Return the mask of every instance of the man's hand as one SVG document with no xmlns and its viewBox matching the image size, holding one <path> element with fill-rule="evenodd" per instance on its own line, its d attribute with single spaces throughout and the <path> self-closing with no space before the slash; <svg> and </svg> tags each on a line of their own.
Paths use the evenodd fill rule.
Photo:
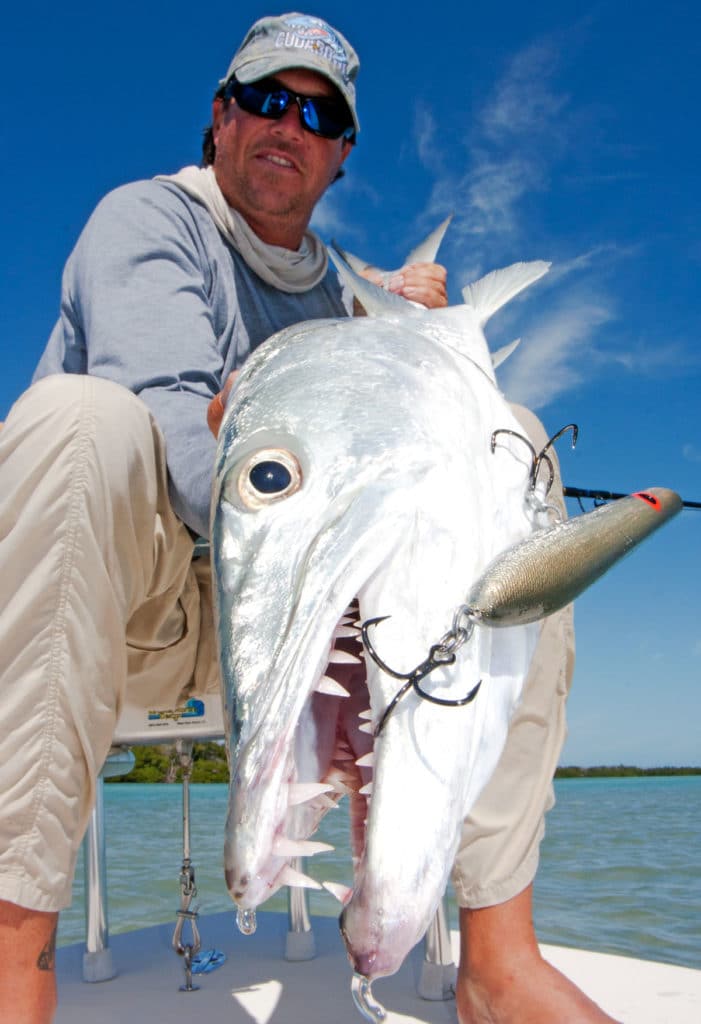
<svg viewBox="0 0 701 1024">
<path fill-rule="evenodd" d="M 231 373 L 228 378 L 223 389 L 210 401 L 207 411 L 207 421 L 209 428 L 215 437 L 217 437 L 220 429 L 224 414 L 226 403 L 230 392 L 239 371 L 237 370 Z"/>
<path fill-rule="evenodd" d="M 367 279 L 407 299 L 429 308 L 447 307 L 448 302 L 446 285 L 447 281 L 447 271 L 443 266 L 433 263 L 415 263 L 406 265 L 396 271 L 386 272 L 373 267 L 367 267 L 361 274 Z"/>
</svg>

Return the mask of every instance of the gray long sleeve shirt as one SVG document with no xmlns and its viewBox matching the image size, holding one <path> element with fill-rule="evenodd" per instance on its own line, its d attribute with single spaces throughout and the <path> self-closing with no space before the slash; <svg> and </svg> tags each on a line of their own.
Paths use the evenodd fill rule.
<svg viewBox="0 0 701 1024">
<path fill-rule="evenodd" d="M 63 278 L 60 316 L 34 375 L 34 381 L 54 373 L 90 373 L 110 379 L 133 391 L 148 405 L 165 437 L 172 503 L 176 512 L 194 532 L 208 537 L 211 479 L 216 443 L 206 424 L 207 404 L 223 385 L 229 373 L 243 363 L 251 351 L 274 332 L 302 320 L 350 315 L 352 300 L 345 298 L 336 273 L 330 269 L 322 281 L 306 293 L 286 294 L 263 282 L 219 233 L 205 207 L 168 181 L 141 181 L 124 186 L 108 194 L 95 209 L 66 264 Z"/>
</svg>

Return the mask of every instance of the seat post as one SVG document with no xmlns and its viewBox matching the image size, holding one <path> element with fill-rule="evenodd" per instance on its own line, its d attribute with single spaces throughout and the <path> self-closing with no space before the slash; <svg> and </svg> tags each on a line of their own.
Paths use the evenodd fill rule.
<svg viewBox="0 0 701 1024">
<path fill-rule="evenodd" d="M 418 995 L 425 1000 L 438 1001 L 451 999 L 454 995 L 457 976 L 457 969 L 453 959 L 452 947 L 445 896 L 437 908 L 436 914 L 425 935 L 424 942 L 424 957 L 417 986 Z"/>
<path fill-rule="evenodd" d="M 107 906 L 107 891 L 104 804 L 104 778 L 127 774 L 133 767 L 135 760 L 133 753 L 126 748 L 112 748 L 97 780 L 95 804 L 91 813 L 83 844 L 86 928 L 85 951 L 83 957 L 82 975 L 85 982 L 101 982 L 115 977 L 117 973 L 109 946 L 109 932 Z"/>
</svg>

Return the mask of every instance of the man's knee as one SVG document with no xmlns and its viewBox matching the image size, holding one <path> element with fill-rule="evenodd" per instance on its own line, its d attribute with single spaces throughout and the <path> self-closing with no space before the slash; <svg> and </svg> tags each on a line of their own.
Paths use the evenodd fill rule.
<svg viewBox="0 0 701 1024">
<path fill-rule="evenodd" d="M 92 375 L 76 374 L 54 374 L 41 379 L 30 387 L 12 407 L 8 421 L 20 415 L 35 419 L 38 425 L 50 419 L 64 420 L 67 424 L 87 413 L 97 429 L 104 427 L 115 437 L 121 438 L 131 422 L 136 421 L 140 427 L 149 429 L 153 421 L 146 405 L 127 388 L 108 379 Z"/>
</svg>

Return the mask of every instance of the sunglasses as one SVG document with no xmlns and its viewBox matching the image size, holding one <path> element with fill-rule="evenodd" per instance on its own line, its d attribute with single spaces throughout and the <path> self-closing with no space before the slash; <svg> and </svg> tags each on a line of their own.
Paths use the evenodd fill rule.
<svg viewBox="0 0 701 1024">
<path fill-rule="evenodd" d="M 303 96 L 272 78 L 266 78 L 254 83 L 241 83 L 233 76 L 226 85 L 223 96 L 227 99 L 233 98 L 241 109 L 251 114 L 273 120 L 280 120 L 293 102 L 297 105 L 301 124 L 304 129 L 320 137 L 335 140 L 342 136 L 352 143 L 355 139 L 355 131 L 348 108 L 342 100 L 327 96 Z"/>
</svg>

